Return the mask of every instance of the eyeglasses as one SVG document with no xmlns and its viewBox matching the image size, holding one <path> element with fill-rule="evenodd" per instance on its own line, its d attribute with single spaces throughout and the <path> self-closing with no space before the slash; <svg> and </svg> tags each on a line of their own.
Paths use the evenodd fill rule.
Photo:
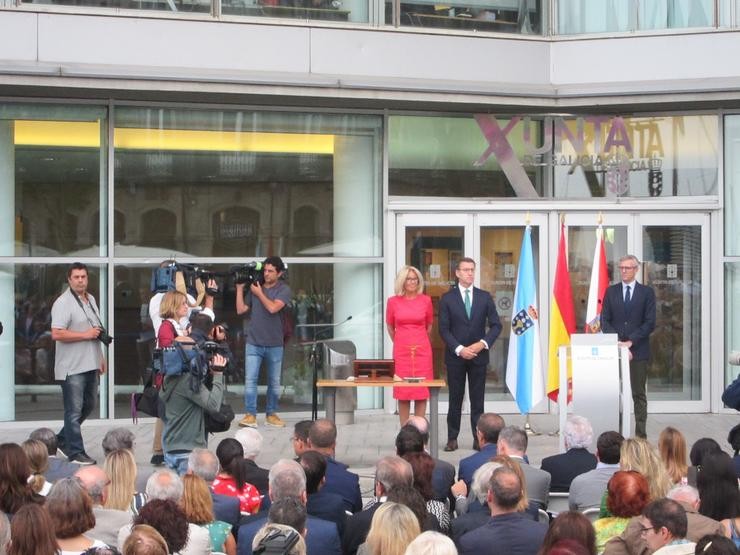
<svg viewBox="0 0 740 555">
<path fill-rule="evenodd" d="M 413 282 L 417 282 L 420 280 L 416 277 L 407 277 L 405 281 Z"/>
<path fill-rule="evenodd" d="M 642 534 L 644 534 L 651 530 L 655 530 L 659 528 L 658 527 L 652 526 L 648 527 L 641 527 L 640 530 Z"/>
<path fill-rule="evenodd" d="M 618 267 L 620 271 L 628 271 L 633 270 L 637 268 L 637 266 L 620 266 Z"/>
</svg>

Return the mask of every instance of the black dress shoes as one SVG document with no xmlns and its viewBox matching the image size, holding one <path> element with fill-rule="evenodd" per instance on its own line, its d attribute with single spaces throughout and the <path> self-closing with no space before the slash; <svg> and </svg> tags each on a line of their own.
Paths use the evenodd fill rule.
<svg viewBox="0 0 740 555">
<path fill-rule="evenodd" d="M 452 440 L 448 440 L 447 444 L 445 445 L 444 450 L 446 452 L 450 452 L 454 451 L 458 449 L 458 444 L 457 440 L 453 439 Z"/>
</svg>

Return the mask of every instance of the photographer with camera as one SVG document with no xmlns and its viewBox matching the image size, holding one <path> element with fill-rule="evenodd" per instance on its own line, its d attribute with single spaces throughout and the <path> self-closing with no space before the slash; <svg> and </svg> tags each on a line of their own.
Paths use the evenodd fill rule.
<svg viewBox="0 0 740 555">
<path fill-rule="evenodd" d="M 251 318 L 247 336 L 245 371 L 245 415 L 238 425 L 242 427 L 257 427 L 257 383 L 261 364 L 265 360 L 267 368 L 267 379 L 266 424 L 277 427 L 284 427 L 284 423 L 277 414 L 284 343 L 283 320 L 280 312 L 290 303 L 292 295 L 289 287 L 281 278 L 286 268 L 280 257 L 272 256 L 264 259 L 261 279 L 252 280 L 245 298 L 245 283 L 236 283 L 236 310 L 239 315 L 250 312 Z"/>
<path fill-rule="evenodd" d="M 55 379 L 61 381 L 64 409 L 64 426 L 57 436 L 58 447 L 70 461 L 82 465 L 93 465 L 96 461 L 85 452 L 80 426 L 92 412 L 95 406 L 97 390 L 97 376 L 106 373 L 106 364 L 102 344 L 109 345 L 112 339 L 106 332 L 99 317 L 99 311 L 94 298 L 88 291 L 88 272 L 85 264 L 76 262 L 68 268 L 67 277 L 69 288 L 54 301 L 51 313 L 51 334 L 55 344 Z"/>
</svg>

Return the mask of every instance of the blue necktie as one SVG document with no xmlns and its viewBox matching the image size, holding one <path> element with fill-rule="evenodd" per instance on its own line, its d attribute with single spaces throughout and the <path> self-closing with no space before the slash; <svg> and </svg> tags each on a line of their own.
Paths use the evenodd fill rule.
<svg viewBox="0 0 740 555">
<path fill-rule="evenodd" d="M 464 303 L 467 316 L 470 320 L 471 314 L 471 306 L 470 291 L 469 289 L 465 289 L 465 294 Z"/>
<path fill-rule="evenodd" d="M 631 298 L 630 292 L 631 286 L 626 286 L 626 291 L 624 299 L 624 302 L 625 308 L 629 305 Z"/>
</svg>

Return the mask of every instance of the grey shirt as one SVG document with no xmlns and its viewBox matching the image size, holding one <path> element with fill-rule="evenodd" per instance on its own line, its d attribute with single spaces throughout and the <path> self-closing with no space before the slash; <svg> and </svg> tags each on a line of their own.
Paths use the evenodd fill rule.
<svg viewBox="0 0 740 555">
<path fill-rule="evenodd" d="M 264 306 L 261 301 L 248 290 L 245 301 L 250 307 L 250 321 L 247 336 L 247 344 L 264 347 L 275 347 L 284 345 L 284 339 L 282 317 L 282 310 L 274 314 L 270 313 Z M 261 289 L 269 299 L 282 301 L 286 306 L 290 303 L 292 295 L 290 288 L 284 281 L 278 281 L 273 287 Z"/>
<path fill-rule="evenodd" d="M 65 380 L 67 376 L 100 369 L 103 352 L 98 339 L 69 342 L 56 341 L 55 350 L 55 380 Z M 51 328 L 62 329 L 78 332 L 83 332 L 93 327 L 90 323 L 97 324 L 99 311 L 93 296 L 87 293 L 88 302 L 81 301 L 83 306 L 78 304 L 73 293 L 68 289 L 60 295 L 53 304 L 51 314 Z"/>
</svg>

